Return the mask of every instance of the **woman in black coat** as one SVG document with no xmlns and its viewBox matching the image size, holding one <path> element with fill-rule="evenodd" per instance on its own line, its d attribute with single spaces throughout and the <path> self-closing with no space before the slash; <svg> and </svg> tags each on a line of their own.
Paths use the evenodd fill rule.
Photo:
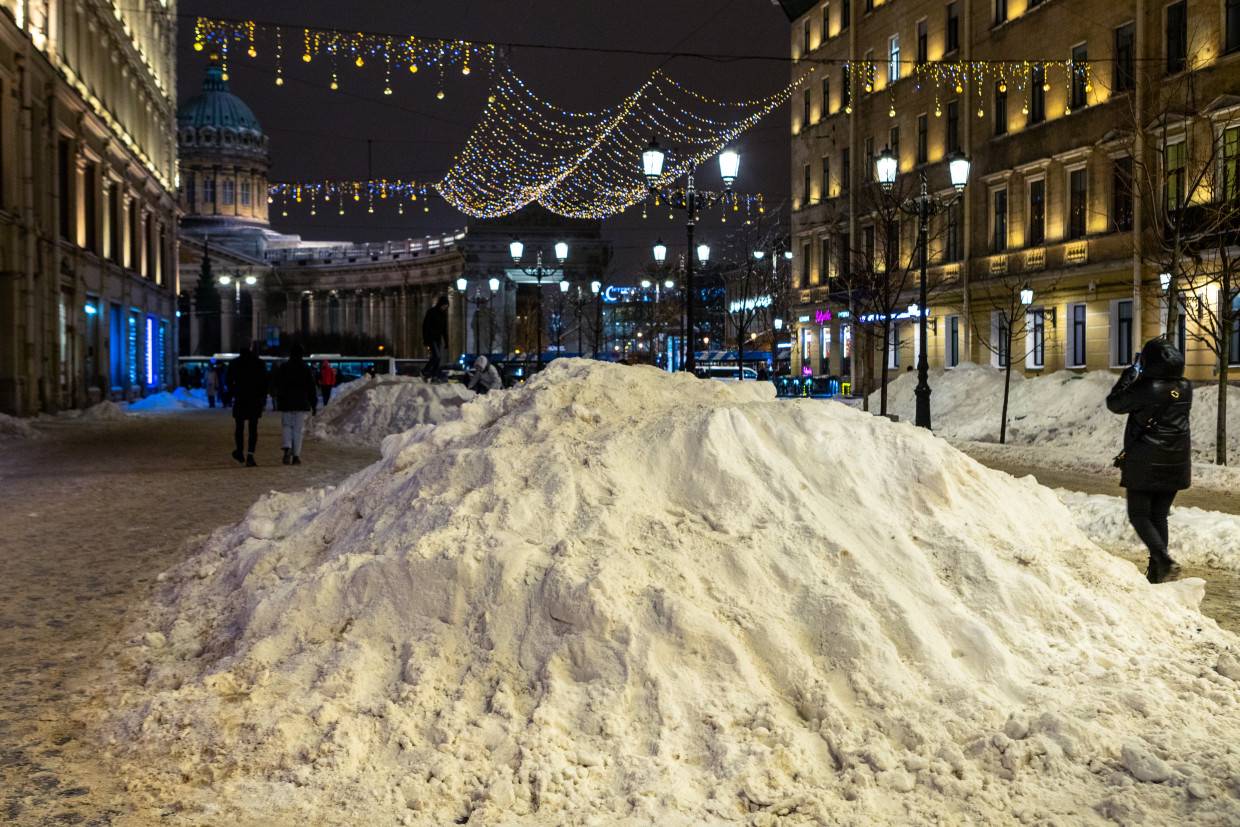
<svg viewBox="0 0 1240 827">
<path fill-rule="evenodd" d="M 258 421 L 266 407 L 267 391 L 267 373 L 262 361 L 252 349 L 244 349 L 229 367 L 229 384 L 233 389 L 233 415 L 235 422 L 235 448 L 232 457 L 250 467 L 255 467 L 254 453 L 256 449 Z M 245 425 L 249 424 L 248 452 L 243 455 L 242 451 Z"/>
<path fill-rule="evenodd" d="M 1131 524 L 1149 550 L 1148 581 L 1159 584 L 1178 571 L 1178 566 L 1168 553 L 1168 516 L 1177 492 L 1191 485 L 1191 450 L 1190 419 L 1193 386 L 1183 377 L 1184 356 L 1166 340 L 1159 338 L 1146 343 L 1136 362 L 1123 373 L 1107 398 L 1107 407 L 1113 413 L 1128 414 L 1123 450 L 1115 462 L 1121 469 L 1121 485 L 1126 489 L 1128 514 Z"/>
</svg>

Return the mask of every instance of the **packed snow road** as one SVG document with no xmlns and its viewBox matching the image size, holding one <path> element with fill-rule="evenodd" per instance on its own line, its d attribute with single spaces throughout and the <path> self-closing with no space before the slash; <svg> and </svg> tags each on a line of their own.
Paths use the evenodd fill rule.
<svg viewBox="0 0 1240 827">
<path fill-rule="evenodd" d="M 232 421 L 224 410 L 130 417 L 114 422 L 69 421 L 38 426 L 44 439 L 4 442 L 0 457 L 0 487 L 6 504 L 0 512 L 0 761 L 0 824 L 126 824 L 123 779 L 115 779 L 78 744 L 77 710 L 104 646 L 120 634 L 124 613 L 147 599 L 158 574 L 184 559 L 187 541 L 240 518 L 259 496 L 271 490 L 294 490 L 332 483 L 375 460 L 375 450 L 307 442 L 301 467 L 284 467 L 279 462 L 279 416 L 262 418 L 257 469 L 238 466 L 231 458 Z"/>
</svg>

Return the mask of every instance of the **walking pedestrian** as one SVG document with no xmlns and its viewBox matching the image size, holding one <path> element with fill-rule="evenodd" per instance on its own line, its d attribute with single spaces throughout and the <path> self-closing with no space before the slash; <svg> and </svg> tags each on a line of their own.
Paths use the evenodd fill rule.
<svg viewBox="0 0 1240 827">
<path fill-rule="evenodd" d="M 326 360 L 321 361 L 319 373 L 319 384 L 321 391 L 322 399 L 322 403 L 325 408 L 328 403 L 334 387 L 336 383 L 336 374 L 330 362 Z"/>
<path fill-rule="evenodd" d="M 430 357 L 422 372 L 423 378 L 434 381 L 441 377 L 442 364 L 447 352 L 448 329 L 448 313 L 449 299 L 442 295 L 425 314 L 422 327 L 423 341 L 430 349 Z"/>
<path fill-rule="evenodd" d="M 1178 573 L 1179 567 L 1169 554 L 1168 517 L 1177 492 L 1191 486 L 1191 450 L 1190 417 L 1193 386 L 1183 378 L 1184 357 L 1169 341 L 1159 338 L 1147 342 L 1134 364 L 1124 371 L 1107 398 L 1107 407 L 1112 413 L 1128 415 L 1122 452 L 1115 458 L 1115 465 L 1121 469 L 1121 485 L 1126 489 L 1128 518 L 1149 552 L 1147 579 L 1152 583 L 1160 583 Z"/>
<path fill-rule="evenodd" d="M 304 360 L 302 346 L 295 344 L 291 347 L 289 359 L 279 367 L 274 378 L 276 408 L 281 412 L 283 455 L 282 464 L 299 465 L 307 412 L 317 413 L 317 390 L 313 371 Z"/>
<path fill-rule="evenodd" d="M 219 389 L 219 381 L 217 371 L 215 365 L 210 365 L 206 370 L 203 384 L 204 388 L 210 408 L 214 409 L 216 406 L 216 399 Z"/>
<path fill-rule="evenodd" d="M 466 384 L 468 388 L 484 395 L 492 390 L 502 389 L 502 380 L 495 366 L 491 364 L 485 355 L 479 355 L 474 361 L 472 369 L 468 375 Z"/>
<path fill-rule="evenodd" d="M 230 366 L 227 382 L 232 391 L 233 405 L 232 411 L 235 422 L 235 449 L 232 454 L 233 458 L 249 467 L 257 466 L 254 457 L 257 444 L 257 426 L 266 405 L 267 393 L 267 377 L 265 368 L 255 351 L 251 347 L 242 350 Z M 247 423 L 249 428 L 248 439 L 248 451 L 243 455 L 243 441 Z"/>
</svg>

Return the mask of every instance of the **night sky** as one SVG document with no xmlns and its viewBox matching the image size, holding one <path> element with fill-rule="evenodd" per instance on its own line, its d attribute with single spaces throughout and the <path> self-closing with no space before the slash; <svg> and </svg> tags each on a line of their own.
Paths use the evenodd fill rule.
<svg viewBox="0 0 1240 827">
<path fill-rule="evenodd" d="M 185 0 L 180 6 L 179 89 L 182 100 L 198 91 L 207 54 L 192 51 L 193 14 L 243 18 L 251 14 L 272 22 L 510 43 L 528 43 L 777 56 L 787 56 L 788 22 L 779 7 L 768 0 L 626 0 L 622 2 L 475 0 L 328 3 L 317 0 L 262 2 Z M 303 65 L 296 41 L 285 52 L 283 88 L 274 84 L 274 57 L 267 49 L 254 60 L 234 51 L 230 68 L 231 88 L 251 106 L 271 140 L 272 180 L 335 178 L 361 179 L 367 176 L 367 139 L 372 139 L 374 176 L 437 181 L 463 144 L 483 108 L 488 89 L 487 73 L 449 73 L 444 101 L 436 101 L 437 79 L 431 72 L 394 77 L 393 96 L 383 96 L 383 71 L 379 65 L 341 68 L 341 92 L 329 90 L 330 70 L 323 61 Z M 536 93 L 568 109 L 596 109 L 613 104 L 634 90 L 664 58 L 517 48 L 511 52 L 510 64 Z M 437 233 L 464 227 L 468 217 L 435 198 L 428 215 L 413 209 L 398 217 L 393 209 L 352 210 L 343 217 L 323 208 L 313 219 L 305 208 L 290 208 L 286 219 L 273 207 L 273 227 L 309 238 L 373 241 Z M 789 64 L 778 61 L 715 62 L 676 57 L 663 67 L 671 76 L 711 96 L 732 100 L 770 95 L 789 80 Z M 743 160 L 737 190 L 764 192 L 771 206 L 786 200 L 790 186 L 787 106 L 775 110 L 737 142 Z M 655 237 L 661 234 L 675 251 L 683 244 L 683 215 L 673 224 L 661 209 L 644 222 L 636 210 L 605 222 L 604 230 L 616 247 L 615 275 L 645 263 Z M 717 167 L 710 165 L 699 185 L 718 187 Z M 707 221 L 702 232 L 710 237 L 713 223 Z"/>
</svg>

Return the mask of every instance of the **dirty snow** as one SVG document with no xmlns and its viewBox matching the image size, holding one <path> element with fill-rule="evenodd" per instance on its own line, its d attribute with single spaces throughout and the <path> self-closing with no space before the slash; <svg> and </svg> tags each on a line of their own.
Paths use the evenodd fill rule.
<svg viewBox="0 0 1240 827">
<path fill-rule="evenodd" d="M 121 421 L 126 419 L 125 409 L 120 405 L 110 400 L 104 400 L 83 410 L 73 417 L 89 421 Z"/>
<path fill-rule="evenodd" d="M 0 441 L 11 440 L 31 440 L 40 438 L 39 432 L 26 420 L 0 413 Z"/>
<path fill-rule="evenodd" d="M 1201 580 L 1150 587 L 1134 567 L 1091 544 L 1051 490 L 985 468 L 930 434 L 835 405 L 773 399 L 767 384 L 726 385 L 646 368 L 558 360 L 522 388 L 479 398 L 440 426 L 419 426 L 385 441 L 382 459 L 336 487 L 265 497 L 165 578 L 162 596 L 135 628 L 120 666 L 146 679 L 100 726 L 135 799 L 206 822 L 343 824 L 736 824 L 1084 823 L 1236 823 L 1240 818 L 1240 640 L 1195 612 Z"/>
<path fill-rule="evenodd" d="M 384 376 L 355 380 L 342 386 L 327 405 L 312 421 L 311 434 L 323 439 L 337 439 L 353 444 L 378 446 L 388 435 L 399 433 L 420 424 L 436 424 L 459 417 L 460 406 L 476 395 L 459 383 L 427 383 L 416 377 Z"/>
</svg>

